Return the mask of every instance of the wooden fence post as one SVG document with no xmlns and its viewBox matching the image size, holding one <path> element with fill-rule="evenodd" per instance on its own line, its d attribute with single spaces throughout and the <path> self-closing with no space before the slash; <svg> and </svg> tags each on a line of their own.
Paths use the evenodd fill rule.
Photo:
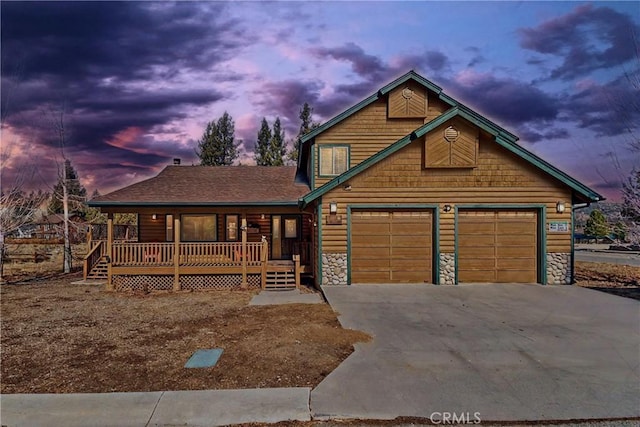
<svg viewBox="0 0 640 427">
<path fill-rule="evenodd" d="M 108 259 L 107 268 L 107 280 L 106 291 L 113 291 L 114 287 L 112 279 L 113 248 L 113 214 L 109 212 L 107 220 L 107 261 Z"/>
</svg>

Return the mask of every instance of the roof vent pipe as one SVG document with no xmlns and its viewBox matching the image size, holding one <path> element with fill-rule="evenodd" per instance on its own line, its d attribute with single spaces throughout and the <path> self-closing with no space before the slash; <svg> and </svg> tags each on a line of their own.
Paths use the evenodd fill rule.
<svg viewBox="0 0 640 427">
<path fill-rule="evenodd" d="M 173 160 L 173 164 L 176 165 L 180 165 L 181 163 L 181 159 L 179 158 L 174 158 Z"/>
</svg>

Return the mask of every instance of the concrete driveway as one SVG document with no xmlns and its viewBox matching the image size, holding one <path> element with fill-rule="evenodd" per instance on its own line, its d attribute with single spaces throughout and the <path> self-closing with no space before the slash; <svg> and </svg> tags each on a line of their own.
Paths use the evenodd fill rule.
<svg viewBox="0 0 640 427">
<path fill-rule="evenodd" d="M 398 416 L 432 417 L 436 422 L 447 412 L 473 420 L 476 415 L 484 421 L 614 418 L 640 416 L 640 302 L 574 286 L 555 286 L 495 284 L 446 286 L 395 285 L 361 285 L 324 287 L 325 294 L 344 327 L 366 331 L 373 336 L 372 342 L 356 345 L 356 351 L 311 392 L 311 409 L 314 417 L 377 418 L 394 418 Z"/>
</svg>

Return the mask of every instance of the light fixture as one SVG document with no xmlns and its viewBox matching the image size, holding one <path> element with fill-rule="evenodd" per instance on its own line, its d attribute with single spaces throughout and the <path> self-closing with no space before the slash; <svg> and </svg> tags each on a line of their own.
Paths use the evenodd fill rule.
<svg viewBox="0 0 640 427">
<path fill-rule="evenodd" d="M 448 204 L 447 204 L 443 206 L 443 211 L 446 212 L 450 212 L 452 210 L 452 206 Z"/>
<path fill-rule="evenodd" d="M 261 214 L 261 219 L 264 220 L 265 218 L 265 214 L 263 214 L 265 213 Z"/>
<path fill-rule="evenodd" d="M 152 220 L 156 220 L 157 218 L 157 214 L 152 214 Z"/>
<path fill-rule="evenodd" d="M 336 215 L 337 213 L 337 203 L 333 201 L 329 203 L 329 211 L 330 215 Z"/>
<path fill-rule="evenodd" d="M 558 201 L 556 204 L 556 210 L 558 213 L 562 213 L 564 212 L 566 207 L 565 208 L 565 203 L 562 201 Z"/>
</svg>

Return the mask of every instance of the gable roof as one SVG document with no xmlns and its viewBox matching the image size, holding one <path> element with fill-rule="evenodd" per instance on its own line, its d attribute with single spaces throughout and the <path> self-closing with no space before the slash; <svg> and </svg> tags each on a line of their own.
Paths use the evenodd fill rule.
<svg viewBox="0 0 640 427">
<path fill-rule="evenodd" d="M 596 192 L 534 154 L 523 148 L 516 143 L 517 138 L 497 125 L 464 106 L 460 105 L 452 108 L 382 150 L 318 188 L 312 191 L 300 199 L 300 207 L 305 207 L 311 202 L 339 185 L 344 183 L 356 175 L 379 162 L 408 145 L 414 140 L 423 136 L 439 126 L 456 117 L 461 117 L 474 124 L 483 130 L 494 136 L 495 142 L 550 175 L 562 182 L 591 201 L 605 200 L 602 196 Z"/>
<path fill-rule="evenodd" d="M 310 187 L 294 182 L 296 168 L 292 166 L 272 167 L 254 166 L 168 166 L 157 175 L 157 176 L 98 197 L 88 202 L 89 206 L 175 206 L 280 205 L 297 205 L 299 198 L 308 193 Z"/>
</svg>

